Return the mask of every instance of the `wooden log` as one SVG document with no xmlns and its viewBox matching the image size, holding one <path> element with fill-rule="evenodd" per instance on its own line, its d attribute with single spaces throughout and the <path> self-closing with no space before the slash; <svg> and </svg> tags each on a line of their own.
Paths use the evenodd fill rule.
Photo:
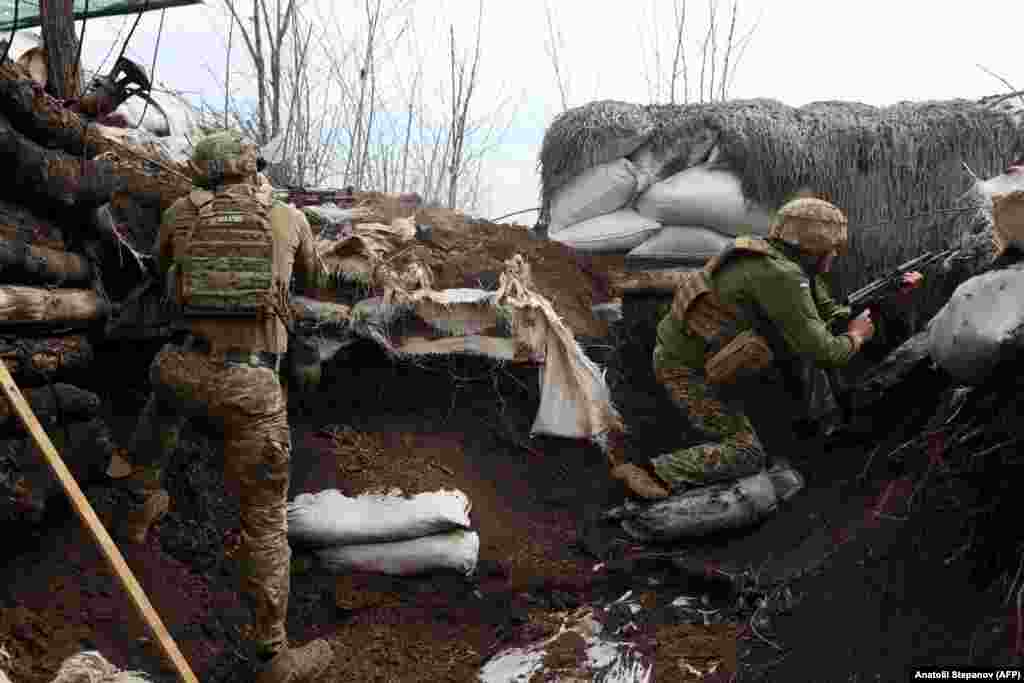
<svg viewBox="0 0 1024 683">
<path fill-rule="evenodd" d="M 80 254 L 28 244 L 22 241 L 5 239 L 0 238 L 0 283 L 79 285 L 90 283 L 93 273 L 90 262 Z"/>
<path fill-rule="evenodd" d="M 26 323 L 67 323 L 92 321 L 106 317 L 109 312 L 109 305 L 91 289 L 52 289 L 15 285 L 1 285 L 0 290 L 0 327 Z"/>
<path fill-rule="evenodd" d="M 19 132 L 6 117 L 0 114 L 0 165 L 7 168 L 13 189 L 40 200 L 71 206 L 77 204 L 98 205 L 108 201 L 111 195 L 126 186 L 126 180 L 116 172 L 115 164 L 108 160 L 85 160 L 62 151 L 44 148 Z"/>
<path fill-rule="evenodd" d="M 99 410 L 101 402 L 96 393 L 65 383 L 55 383 L 48 386 L 26 389 L 24 393 L 33 411 L 44 426 L 50 428 L 57 425 L 61 420 L 69 422 L 95 417 Z M 8 402 L 4 401 L 0 403 L 0 429 L 8 429 L 16 426 L 20 426 Z"/>
<path fill-rule="evenodd" d="M 101 129 L 65 106 L 58 100 L 49 95 L 34 81 L 30 72 L 25 66 L 8 61 L 0 65 L 0 111 L 24 134 L 36 141 L 64 151 L 77 157 L 91 158 L 114 147 L 115 143 L 102 134 Z"/>
<path fill-rule="evenodd" d="M 63 378 L 68 374 L 80 372 L 89 366 L 94 358 L 92 346 L 84 335 L 66 335 L 66 336 L 31 338 L 0 338 L 0 356 L 21 386 L 36 386 Z"/>
<path fill-rule="evenodd" d="M 22 205 L 0 198 L 0 237 L 11 240 L 19 240 L 29 244 L 45 247 L 56 250 L 65 250 L 65 233 L 61 226 L 52 220 L 37 215 Z"/>
</svg>

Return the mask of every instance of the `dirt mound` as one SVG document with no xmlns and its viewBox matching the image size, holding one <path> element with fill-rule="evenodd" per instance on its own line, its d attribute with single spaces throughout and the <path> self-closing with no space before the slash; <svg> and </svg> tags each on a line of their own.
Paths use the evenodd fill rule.
<svg viewBox="0 0 1024 683">
<path fill-rule="evenodd" d="M 399 247 L 385 258 L 387 264 L 400 273 L 411 263 L 418 262 L 431 267 L 435 289 L 471 287 L 495 290 L 506 260 L 519 253 L 530 263 L 537 289 L 548 298 L 575 334 L 600 338 L 608 333 L 607 324 L 594 318 L 591 309 L 593 305 L 607 302 L 614 297 L 613 279 L 608 272 L 622 269 L 623 256 L 596 256 L 583 254 L 561 244 L 541 238 L 524 226 L 513 224 L 497 224 L 469 218 L 458 212 L 437 208 L 424 208 L 415 211 L 411 218 L 417 225 L 430 227 L 415 240 Z M 395 217 L 410 217 L 410 211 L 402 212 L 394 201 L 375 193 L 357 196 L 356 205 L 370 209 L 370 214 L 356 223 L 390 223 Z"/>
</svg>

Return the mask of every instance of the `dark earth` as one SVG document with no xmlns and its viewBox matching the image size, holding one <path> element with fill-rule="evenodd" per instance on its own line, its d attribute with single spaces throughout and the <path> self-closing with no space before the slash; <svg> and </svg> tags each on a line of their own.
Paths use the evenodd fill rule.
<svg viewBox="0 0 1024 683">
<path fill-rule="evenodd" d="M 928 459 L 888 456 L 931 412 L 911 410 L 919 402 L 934 407 L 938 384 L 913 384 L 877 415 L 869 443 L 829 447 L 818 437 L 797 438 L 789 427 L 795 408 L 779 386 L 766 384 L 752 400 L 752 415 L 771 454 L 788 460 L 806 476 L 807 488 L 761 526 L 744 534 L 668 548 L 639 548 L 599 516 L 624 497 L 599 449 L 588 444 L 528 434 L 538 401 L 537 370 L 470 359 L 441 359 L 421 364 L 394 364 L 372 345 L 356 345 L 331 361 L 316 395 L 291 397 L 293 452 L 291 495 L 334 487 L 349 495 L 383 484 L 414 492 L 455 486 L 468 494 L 481 543 L 479 570 L 473 579 L 444 575 L 400 579 L 378 576 L 330 576 L 312 567 L 300 548 L 295 551 L 288 632 L 296 644 L 321 635 L 330 638 L 336 655 L 325 681 L 474 681 L 483 661 L 508 645 L 529 643 L 557 631 L 557 613 L 614 601 L 630 589 L 646 608 L 634 640 L 653 656 L 655 681 L 903 681 L 911 666 L 1017 663 L 1020 620 L 1017 606 L 1007 592 L 1014 569 L 975 549 L 959 499 L 970 492 L 963 483 L 920 485 Z M 126 559 L 201 681 L 212 683 L 252 680 L 240 632 L 247 618 L 236 593 L 237 504 L 224 494 L 218 437 L 208 424 L 192 424 L 168 469 L 173 509 L 142 547 L 121 546 Z M 175 680 L 90 538 L 65 504 L 51 504 L 44 527 L 9 537 L 0 579 L 0 643 L 11 655 L 9 670 L 14 683 L 48 683 L 63 659 L 83 649 L 98 649 L 119 667 L 143 669 L 160 681 Z M 607 368 L 615 400 L 629 425 L 628 453 L 635 461 L 694 441 L 696 437 L 656 383 L 650 368 L 652 306 L 627 308 L 627 323 L 612 326 L 607 337 L 579 337 L 588 353 Z M 146 367 L 160 344 L 101 345 L 87 388 L 102 394 L 109 424 L 124 444 L 148 391 Z M 668 560 L 682 556 L 744 577 L 739 587 L 698 580 Z M 704 596 L 710 624 L 682 623 L 667 606 L 681 595 Z M 82 482 L 102 519 L 120 495 L 104 481 Z M 692 664 L 719 662 L 717 672 L 700 678 L 681 669 L 681 658 Z M 588 294 L 590 304 L 608 300 L 609 290 L 603 285 Z M 74 444 L 61 452 L 73 459 Z"/>
</svg>

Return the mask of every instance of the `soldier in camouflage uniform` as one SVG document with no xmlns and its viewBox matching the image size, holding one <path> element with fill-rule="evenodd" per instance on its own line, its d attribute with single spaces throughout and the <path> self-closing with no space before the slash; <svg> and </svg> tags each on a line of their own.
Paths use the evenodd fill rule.
<svg viewBox="0 0 1024 683">
<path fill-rule="evenodd" d="M 314 680 L 330 664 L 333 652 L 325 640 L 314 641 L 299 649 L 289 649 L 284 626 L 289 594 L 290 551 L 287 539 L 286 506 L 290 472 L 290 432 L 285 397 L 278 373 L 288 342 L 285 310 L 293 268 L 303 292 L 319 285 L 323 267 L 315 251 L 310 226 L 301 212 L 270 197 L 270 185 L 259 181 L 256 150 L 229 133 L 215 133 L 196 145 L 192 161 L 198 177 L 205 179 L 206 186 L 177 201 L 164 214 L 158 241 L 158 264 L 168 281 L 169 296 L 180 298 L 184 268 L 194 270 L 183 257 L 204 206 L 215 205 L 214 195 L 228 207 L 235 197 L 241 206 L 255 207 L 265 219 L 260 230 L 244 239 L 263 239 L 265 281 L 275 294 L 267 305 L 278 314 L 258 317 L 182 317 L 188 335 L 183 342 L 165 345 L 152 363 L 150 374 L 153 392 L 143 411 L 129 449 L 131 473 L 124 481 L 133 502 L 124 515 L 118 536 L 134 543 L 144 543 L 149 527 L 168 511 L 169 497 L 161 482 L 162 470 L 176 446 L 181 428 L 189 417 L 211 417 L 223 431 L 226 486 L 240 498 L 242 594 L 253 615 L 251 642 L 260 667 L 259 683 Z M 218 257 L 230 266 L 211 269 L 209 280 L 202 283 L 202 296 L 230 300 L 262 277 L 260 272 L 239 272 L 247 245 L 242 241 L 233 253 Z M 219 221 L 228 229 L 242 221 L 243 211 L 236 210 Z"/>
<path fill-rule="evenodd" d="M 767 363 L 804 358 L 823 368 L 843 367 L 875 332 L 869 316 L 850 321 L 846 333 L 835 336 L 829 327 L 851 313 L 830 296 L 822 274 L 830 270 L 833 259 L 847 244 L 847 221 L 839 209 L 817 198 L 800 198 L 787 203 L 779 210 L 768 239 L 743 236 L 702 270 L 691 274 L 677 292 L 670 312 L 660 321 L 653 363 L 658 380 L 708 441 L 653 458 L 648 469 L 630 463 L 613 468 L 613 476 L 622 480 L 633 493 L 646 499 L 659 499 L 688 488 L 736 479 L 762 471 L 766 463 L 766 453 L 739 399 L 742 382 L 716 384 L 708 381 L 706 363 L 739 335 L 755 332 L 768 342 Z"/>
</svg>

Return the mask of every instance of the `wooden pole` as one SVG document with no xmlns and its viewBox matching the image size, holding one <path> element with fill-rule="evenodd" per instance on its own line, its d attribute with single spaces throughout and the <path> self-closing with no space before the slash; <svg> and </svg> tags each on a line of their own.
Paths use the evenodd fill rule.
<svg viewBox="0 0 1024 683">
<path fill-rule="evenodd" d="M 128 566 L 116 545 L 106 530 L 31 409 L 4 363 L 0 359 L 0 388 L 36 444 L 72 502 L 72 506 L 97 543 L 105 559 L 128 594 L 135 609 L 150 631 L 164 655 L 174 668 L 184 683 L 199 683 L 197 679 Z"/>
</svg>

